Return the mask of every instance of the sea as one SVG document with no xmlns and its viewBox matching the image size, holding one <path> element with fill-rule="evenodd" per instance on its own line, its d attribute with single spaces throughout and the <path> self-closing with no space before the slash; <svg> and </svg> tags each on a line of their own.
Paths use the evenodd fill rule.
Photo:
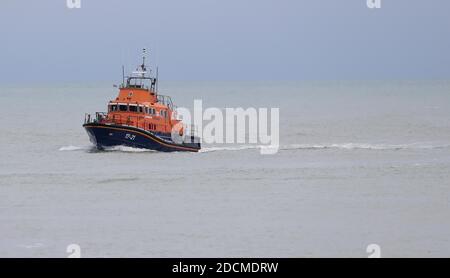
<svg viewBox="0 0 450 278">
<path fill-rule="evenodd" d="M 82 126 L 85 114 L 106 110 L 107 101 L 116 98 L 117 90 L 110 84 L 0 85 L 0 257 L 226 257 L 349 257 L 366 258 L 374 255 L 384 257 L 449 257 L 450 250 L 450 81 L 405 81 L 203 81 L 160 81 L 160 93 L 170 96 L 179 107 L 192 107 L 195 99 L 202 99 L 204 107 L 279 108 L 280 148 L 276 154 L 263 155 L 256 144 L 204 144 L 200 153 L 163 153 L 121 146 L 98 152 L 92 145 Z"/>
</svg>

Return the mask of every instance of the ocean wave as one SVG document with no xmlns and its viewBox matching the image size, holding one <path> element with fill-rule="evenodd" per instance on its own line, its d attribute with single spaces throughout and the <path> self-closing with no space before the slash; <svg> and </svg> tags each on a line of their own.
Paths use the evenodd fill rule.
<svg viewBox="0 0 450 278">
<path fill-rule="evenodd" d="M 41 248 L 45 246 L 43 243 L 35 243 L 31 244 L 23 244 L 19 245 L 20 247 L 28 249 Z"/>
<path fill-rule="evenodd" d="M 332 149 L 351 150 L 355 150 L 359 149 L 364 150 L 392 150 L 415 149 L 436 149 L 449 148 L 450 144 L 446 145 L 438 145 L 417 143 L 407 144 L 379 144 L 357 143 L 343 143 L 339 144 L 293 144 L 285 146 L 280 147 L 281 150 L 306 149 Z"/>
<path fill-rule="evenodd" d="M 202 153 L 210 152 L 223 151 L 235 151 L 253 149 L 258 149 L 262 147 L 258 145 L 242 145 L 240 146 L 235 146 L 217 147 L 202 147 L 199 152 Z"/>
<path fill-rule="evenodd" d="M 450 144 L 426 144 L 422 143 L 402 144 L 380 144 L 358 143 L 332 143 L 330 144 L 297 144 L 281 145 L 278 150 L 324 150 L 328 149 L 349 150 L 394 150 L 415 149 L 419 150 L 421 149 L 428 150 L 450 148 Z M 211 147 L 206 147 L 201 149 L 200 152 L 230 151 L 238 151 L 245 150 L 266 148 L 270 148 L 272 146 L 260 145 L 239 145 L 241 146 Z"/>
</svg>

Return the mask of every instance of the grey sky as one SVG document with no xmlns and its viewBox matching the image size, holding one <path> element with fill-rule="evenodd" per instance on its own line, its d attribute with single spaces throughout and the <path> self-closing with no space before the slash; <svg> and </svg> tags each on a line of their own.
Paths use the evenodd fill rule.
<svg viewBox="0 0 450 278">
<path fill-rule="evenodd" d="M 125 64 L 129 69 L 135 65 L 143 47 L 151 49 L 150 59 L 159 64 L 162 80 L 247 80 L 396 79 L 448 79 L 450 75 L 450 0 L 382 0 L 382 8 L 378 10 L 367 9 L 366 0 L 157 0 L 82 0 L 82 9 L 67 9 L 65 0 L 2 0 L 0 6 L 0 83 L 35 82 L 52 82 L 113 81 L 120 80 L 121 65 Z"/>
</svg>

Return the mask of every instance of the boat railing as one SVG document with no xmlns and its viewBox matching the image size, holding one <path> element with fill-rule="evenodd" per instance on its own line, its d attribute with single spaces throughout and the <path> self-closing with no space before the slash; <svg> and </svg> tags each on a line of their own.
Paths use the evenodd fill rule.
<svg viewBox="0 0 450 278">
<path fill-rule="evenodd" d="M 92 123 L 102 123 L 106 121 L 107 117 L 107 113 L 105 112 L 96 112 L 94 117 L 90 114 L 86 113 L 85 116 L 85 124 Z"/>
<path fill-rule="evenodd" d="M 175 120 L 180 120 L 178 112 L 177 108 L 178 110 L 178 108 L 175 104 L 172 109 L 172 119 Z"/>
<path fill-rule="evenodd" d="M 185 125 L 184 124 L 184 128 L 186 131 L 186 135 L 189 136 L 197 136 L 198 134 L 198 129 L 196 125 L 193 124 L 189 126 Z"/>
<path fill-rule="evenodd" d="M 167 106 L 169 109 L 173 110 L 174 106 L 172 100 L 169 96 L 161 95 L 158 94 L 157 97 L 157 101 L 162 104 Z"/>
</svg>

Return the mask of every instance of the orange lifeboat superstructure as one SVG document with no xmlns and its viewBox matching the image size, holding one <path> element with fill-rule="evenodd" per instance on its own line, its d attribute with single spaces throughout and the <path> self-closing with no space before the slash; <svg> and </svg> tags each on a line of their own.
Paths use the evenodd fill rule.
<svg viewBox="0 0 450 278">
<path fill-rule="evenodd" d="M 124 78 L 117 97 L 108 103 L 108 113 L 97 112 L 94 118 L 87 113 L 84 126 L 92 142 L 100 149 L 111 146 L 120 145 L 151 149 L 159 151 L 196 151 L 200 150 L 200 142 L 199 138 L 192 135 L 187 136 L 185 127 L 181 121 L 177 119 L 176 112 L 174 106 L 170 97 L 158 94 L 158 76 L 155 77 L 147 76 L 147 69 L 145 63 L 145 55 L 144 55 L 143 62 L 131 76 Z M 174 133 L 177 137 L 174 141 Z M 179 139 L 184 137 L 184 141 Z"/>
</svg>

